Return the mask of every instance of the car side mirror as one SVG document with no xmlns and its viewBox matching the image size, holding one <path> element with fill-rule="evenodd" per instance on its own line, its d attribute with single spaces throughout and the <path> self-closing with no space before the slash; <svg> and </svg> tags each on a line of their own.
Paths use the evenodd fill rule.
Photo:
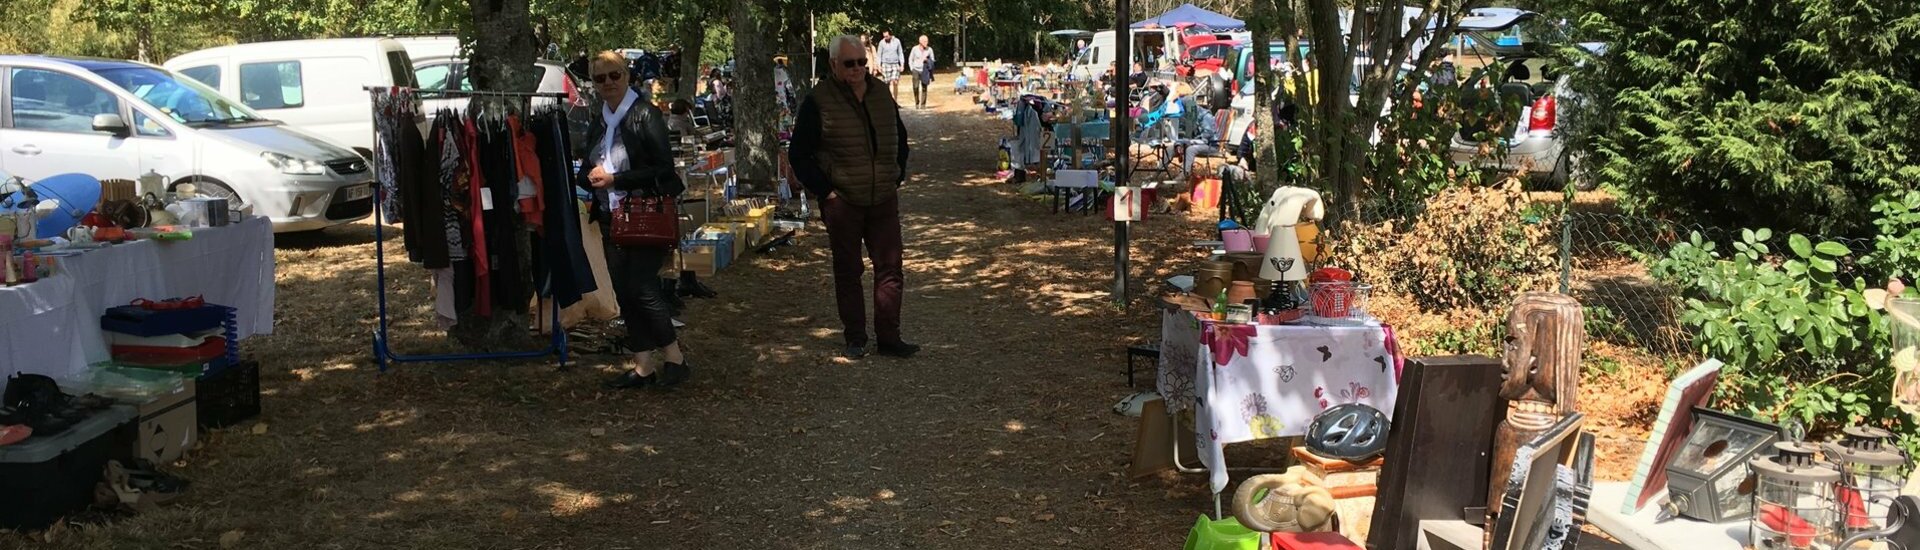
<svg viewBox="0 0 1920 550">
<path fill-rule="evenodd" d="M 131 128 L 119 114 L 99 114 L 92 117 L 92 130 L 109 133 L 117 137 L 124 138 L 131 135 Z"/>
</svg>

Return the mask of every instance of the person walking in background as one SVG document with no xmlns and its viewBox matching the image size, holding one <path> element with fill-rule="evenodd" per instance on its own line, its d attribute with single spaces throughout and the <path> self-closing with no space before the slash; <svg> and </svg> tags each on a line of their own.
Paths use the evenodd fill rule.
<svg viewBox="0 0 1920 550">
<path fill-rule="evenodd" d="M 878 60 L 880 67 L 881 78 L 889 87 L 890 96 L 898 97 L 897 82 L 906 62 L 905 54 L 901 42 L 888 31 L 883 31 L 883 36 L 877 47 Z"/>
<path fill-rule="evenodd" d="M 912 50 L 908 58 L 909 66 L 914 74 L 913 90 L 917 108 L 925 108 L 930 97 L 929 87 L 933 79 L 934 53 L 930 46 L 929 38 L 925 35 L 920 35 L 916 46 Z"/>
<path fill-rule="evenodd" d="M 907 133 L 894 98 L 866 69 L 870 63 L 857 36 L 838 36 L 831 45 L 831 78 L 823 80 L 801 104 L 788 152 L 795 175 L 814 197 L 821 197 L 822 213 L 828 229 L 838 310 L 844 330 L 846 358 L 858 359 L 867 355 L 866 311 L 861 278 L 865 270 L 861 254 L 863 243 L 874 264 L 874 325 L 879 354 L 904 358 L 912 356 L 920 347 L 903 341 L 901 333 L 901 306 L 903 295 L 902 238 L 897 189 L 904 183 L 909 149 Z"/>
<path fill-rule="evenodd" d="M 628 64 L 620 53 L 604 50 L 590 62 L 591 79 L 600 107 L 594 110 L 599 116 L 590 118 L 588 136 L 591 149 L 575 181 L 594 193 L 593 218 L 601 227 L 608 269 L 627 334 L 623 342 L 633 354 L 625 370 L 605 386 L 621 390 L 657 384 L 665 386 L 680 384 L 692 375 L 677 339 L 666 293 L 658 275 L 672 251 L 672 247 L 625 247 L 613 245 L 608 235 L 612 207 L 628 196 L 676 197 L 685 189 L 674 164 L 665 115 L 629 84 Z"/>
<path fill-rule="evenodd" d="M 878 77 L 880 74 L 880 68 L 878 62 L 878 54 L 875 44 L 869 36 L 863 34 L 860 38 L 865 51 L 865 58 L 868 62 L 866 66 L 868 73 Z"/>
</svg>

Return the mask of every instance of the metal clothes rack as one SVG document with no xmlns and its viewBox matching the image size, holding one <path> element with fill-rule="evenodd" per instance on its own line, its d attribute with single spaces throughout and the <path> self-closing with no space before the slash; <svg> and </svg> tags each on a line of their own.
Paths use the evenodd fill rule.
<svg viewBox="0 0 1920 550">
<path fill-rule="evenodd" d="M 373 337 L 373 351 L 379 370 L 385 373 L 389 363 L 439 362 L 496 359 L 524 359 L 558 355 L 560 367 L 566 366 L 568 359 L 567 334 L 561 324 L 561 309 L 557 300 L 539 299 L 543 308 L 551 308 L 551 334 L 548 346 L 542 349 L 514 352 L 499 352 L 408 355 L 396 353 L 390 348 L 389 331 L 390 322 L 387 301 L 387 284 L 384 259 L 384 222 L 381 205 L 386 197 L 383 189 L 379 189 L 376 177 L 373 209 L 375 222 L 376 276 L 378 311 L 377 325 Z M 408 92 L 416 95 L 429 94 L 468 96 L 509 97 L 525 100 L 537 97 L 565 98 L 565 94 L 551 93 L 527 93 L 445 90 L 423 90 L 402 87 L 368 86 L 362 88 L 372 94 Z M 380 170 L 378 162 L 372 162 L 376 171 Z"/>
</svg>

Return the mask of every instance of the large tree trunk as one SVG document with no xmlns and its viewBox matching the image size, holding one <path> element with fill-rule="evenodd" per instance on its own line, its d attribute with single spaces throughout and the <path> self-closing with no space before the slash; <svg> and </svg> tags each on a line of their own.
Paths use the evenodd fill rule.
<svg viewBox="0 0 1920 550">
<path fill-rule="evenodd" d="M 703 79 L 700 73 L 701 58 L 704 48 L 706 26 L 708 22 L 706 17 L 687 14 L 680 17 L 674 29 L 675 42 L 680 48 L 679 62 L 680 66 L 679 77 L 675 82 L 675 96 L 682 98 L 690 98 L 698 94 L 700 84 Z"/>
<path fill-rule="evenodd" d="M 537 88 L 539 77 L 535 63 L 541 48 L 534 36 L 530 21 L 529 0 L 468 0 L 472 21 L 474 43 L 469 66 L 473 75 L 473 85 L 477 90 L 497 91 L 530 92 Z"/>
<path fill-rule="evenodd" d="M 468 0 L 472 21 L 474 44 L 469 63 L 474 89 L 488 91 L 531 92 L 536 90 L 539 79 L 535 62 L 540 49 L 530 23 L 529 0 Z M 493 316 L 462 315 L 449 333 L 466 346 L 492 351 L 504 351 L 526 347 L 529 321 L 524 305 L 496 304 Z M 517 265 L 511 266 L 523 277 L 532 277 L 528 254 L 519 254 Z M 519 233 L 517 247 L 524 251 L 531 246 L 524 233 Z M 477 98 L 469 105 L 475 105 L 489 98 Z"/>
<path fill-rule="evenodd" d="M 770 5 L 773 0 L 733 0 L 731 22 L 734 33 L 734 52 L 737 65 L 733 97 L 737 159 L 736 172 L 748 187 L 762 190 L 771 189 L 775 174 L 779 114 L 774 96 L 770 29 L 776 29 L 776 10 Z"/>
</svg>

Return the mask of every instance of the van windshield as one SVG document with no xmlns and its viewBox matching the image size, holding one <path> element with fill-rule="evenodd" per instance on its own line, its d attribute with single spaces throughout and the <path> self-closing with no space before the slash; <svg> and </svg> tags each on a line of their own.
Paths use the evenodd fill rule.
<svg viewBox="0 0 1920 550">
<path fill-rule="evenodd" d="M 96 70 L 96 74 L 120 87 L 180 123 L 195 127 L 266 121 L 254 111 L 217 93 L 194 80 L 159 69 L 140 67 Z"/>
</svg>

